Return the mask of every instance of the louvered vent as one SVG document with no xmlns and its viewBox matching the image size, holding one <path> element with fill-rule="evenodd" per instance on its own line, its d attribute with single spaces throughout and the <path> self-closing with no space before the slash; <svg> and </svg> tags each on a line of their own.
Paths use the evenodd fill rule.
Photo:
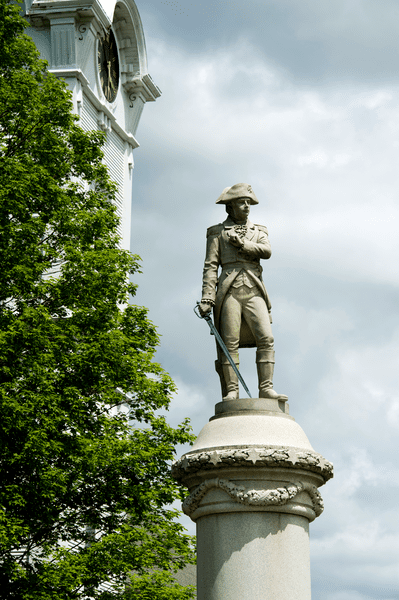
<svg viewBox="0 0 399 600">
<path fill-rule="evenodd" d="M 96 109 L 88 99 L 85 95 L 82 106 L 80 120 L 80 124 L 83 129 L 87 131 L 91 130 L 95 130 L 99 128 L 98 125 L 98 113 Z"/>
<path fill-rule="evenodd" d="M 109 173 L 112 180 L 117 184 L 118 188 L 116 196 L 117 213 L 121 220 L 123 216 L 124 186 L 124 161 L 125 143 L 116 132 L 113 130 L 107 132 L 107 140 L 104 146 L 105 161 L 109 169 Z M 120 223 L 118 226 L 118 233 L 122 236 L 122 229 Z"/>
</svg>

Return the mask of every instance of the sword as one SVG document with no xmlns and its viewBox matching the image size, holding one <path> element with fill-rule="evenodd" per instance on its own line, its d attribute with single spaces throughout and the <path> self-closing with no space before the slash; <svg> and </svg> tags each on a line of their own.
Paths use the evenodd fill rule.
<svg viewBox="0 0 399 600">
<path fill-rule="evenodd" d="M 221 337 L 214 324 L 210 315 L 209 314 L 203 317 L 200 314 L 198 310 L 199 303 L 198 301 L 196 306 L 193 310 L 198 317 L 206 321 L 211 331 L 211 335 L 214 335 L 221 349 L 225 355 L 233 369 L 249 398 L 252 398 L 251 394 L 243 378 L 238 369 Z"/>
</svg>

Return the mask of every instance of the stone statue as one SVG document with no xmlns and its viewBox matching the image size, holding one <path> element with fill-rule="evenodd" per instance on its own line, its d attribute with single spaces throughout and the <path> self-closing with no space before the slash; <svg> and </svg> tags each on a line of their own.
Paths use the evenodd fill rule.
<svg viewBox="0 0 399 600">
<path fill-rule="evenodd" d="M 259 385 L 259 397 L 276 399 L 286 401 L 288 396 L 278 394 L 273 390 L 274 352 L 274 340 L 271 327 L 271 304 L 262 279 L 262 269 L 260 259 L 268 259 L 272 255 L 266 227 L 252 224 L 248 218 L 251 206 L 259 203 L 250 185 L 241 183 L 225 188 L 215 204 L 224 204 L 229 217 L 223 222 L 207 229 L 207 245 L 203 276 L 202 300 L 198 307 L 201 317 L 208 315 L 213 308 L 215 325 L 237 367 L 239 366 L 239 347 L 257 347 L 256 357 Z M 221 381 L 223 400 L 233 400 L 238 398 L 238 378 L 227 358 L 217 344 L 218 358 L 215 365 Z M 219 265 L 222 269 L 218 279 Z"/>
</svg>

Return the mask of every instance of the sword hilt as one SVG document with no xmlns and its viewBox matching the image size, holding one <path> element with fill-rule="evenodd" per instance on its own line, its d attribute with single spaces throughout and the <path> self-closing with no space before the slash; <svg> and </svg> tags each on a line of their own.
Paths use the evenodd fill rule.
<svg viewBox="0 0 399 600">
<path fill-rule="evenodd" d="M 200 303 L 201 302 L 197 301 L 196 305 L 193 310 L 197 317 L 201 319 L 203 318 L 199 312 L 199 308 L 198 308 L 200 304 Z"/>
<path fill-rule="evenodd" d="M 213 324 L 211 318 L 209 314 L 202 316 L 200 313 L 198 308 L 200 304 L 200 302 L 197 302 L 196 305 L 193 310 L 194 310 L 194 312 L 198 318 L 206 320 L 206 321 L 210 327 L 210 334 L 213 335 L 214 335 L 213 331 L 212 330 L 212 326 Z M 212 323 L 212 325 L 209 324 Z"/>
</svg>

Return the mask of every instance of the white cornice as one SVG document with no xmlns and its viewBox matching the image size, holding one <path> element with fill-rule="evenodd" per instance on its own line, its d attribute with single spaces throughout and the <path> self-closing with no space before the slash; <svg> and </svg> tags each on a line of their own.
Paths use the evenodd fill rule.
<svg viewBox="0 0 399 600">
<path fill-rule="evenodd" d="M 116 118 L 108 106 L 99 99 L 89 86 L 89 82 L 82 71 L 79 69 L 73 68 L 67 69 L 49 69 L 49 71 L 58 77 L 61 77 L 65 79 L 70 78 L 75 78 L 81 82 L 84 93 L 99 112 L 102 112 L 108 119 L 111 124 L 112 129 L 126 142 L 134 149 L 140 145 L 136 139 L 132 134 L 126 132 L 121 125 L 117 122 Z"/>
<path fill-rule="evenodd" d="M 59 69 L 55 68 L 50 68 L 49 71 L 53 74 L 58 77 L 65 78 L 75 78 L 79 80 L 84 86 L 88 86 L 89 82 L 83 72 L 78 68 L 70 68 L 72 69 L 64 68 Z"/>
<path fill-rule="evenodd" d="M 30 17 L 40 17 L 49 19 L 64 16 L 75 16 L 76 14 L 80 17 L 96 17 L 100 24 L 105 27 L 110 26 L 112 21 L 108 16 L 104 10 L 99 0 L 34 0 L 27 14 Z"/>
<path fill-rule="evenodd" d="M 122 84 L 129 93 L 135 92 L 143 94 L 144 101 L 154 101 L 161 95 L 161 91 L 155 84 L 149 74 L 145 74 L 141 77 L 135 76 L 129 73 L 124 73 L 122 68 Z"/>
<path fill-rule="evenodd" d="M 104 113 L 110 121 L 112 127 L 115 131 L 123 140 L 131 145 L 133 149 L 137 148 L 140 145 L 136 139 L 132 134 L 126 132 L 118 123 L 113 113 L 109 109 L 94 93 L 89 86 L 85 86 L 83 90 L 85 94 L 90 100 L 97 110 Z"/>
</svg>

